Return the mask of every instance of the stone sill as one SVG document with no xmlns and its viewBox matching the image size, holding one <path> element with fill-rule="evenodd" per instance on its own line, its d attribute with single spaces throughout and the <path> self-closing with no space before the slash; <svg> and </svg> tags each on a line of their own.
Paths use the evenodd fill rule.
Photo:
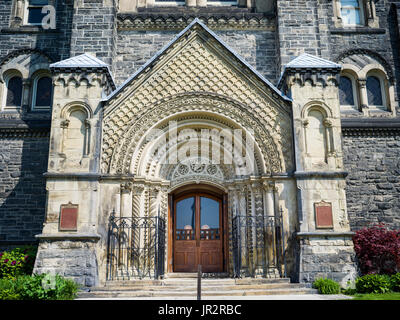
<svg viewBox="0 0 400 320">
<path fill-rule="evenodd" d="M 43 29 L 42 27 L 36 26 L 20 26 L 22 27 L 18 27 L 4 28 L 0 29 L 0 33 L 5 34 L 28 33 L 27 34 L 47 33 L 60 33 L 60 29 Z"/>
<path fill-rule="evenodd" d="M 322 237 L 320 236 L 327 237 L 352 237 L 355 233 L 350 231 L 346 232 L 338 232 L 330 231 L 332 232 L 326 231 L 317 231 L 313 232 L 299 232 L 295 235 L 300 238 L 313 237 Z"/>
<path fill-rule="evenodd" d="M 67 240 L 93 240 L 98 241 L 101 237 L 100 235 L 96 234 L 85 233 L 81 234 L 77 233 L 76 234 L 68 233 L 60 233 L 62 232 L 55 234 L 41 234 L 34 236 L 40 240 L 56 240 L 60 241 Z"/>
<path fill-rule="evenodd" d="M 358 27 L 354 28 L 334 28 L 330 29 L 331 34 L 384 34 L 386 33 L 386 29 L 382 28 L 377 28 L 361 27 Z"/>
</svg>

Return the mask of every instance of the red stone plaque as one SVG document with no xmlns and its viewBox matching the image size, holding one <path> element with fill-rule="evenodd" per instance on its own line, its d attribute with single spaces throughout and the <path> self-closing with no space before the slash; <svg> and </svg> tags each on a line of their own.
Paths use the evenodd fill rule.
<svg viewBox="0 0 400 320">
<path fill-rule="evenodd" d="M 61 205 L 61 210 L 59 224 L 59 230 L 62 231 L 77 231 L 78 208 L 78 205 L 75 205 L 70 202 L 67 204 Z"/>
<path fill-rule="evenodd" d="M 333 220 L 332 207 L 331 203 L 323 202 L 319 202 L 321 203 L 314 203 L 315 209 L 316 224 L 316 228 L 325 228 L 325 229 L 329 228 L 333 228 Z"/>
</svg>

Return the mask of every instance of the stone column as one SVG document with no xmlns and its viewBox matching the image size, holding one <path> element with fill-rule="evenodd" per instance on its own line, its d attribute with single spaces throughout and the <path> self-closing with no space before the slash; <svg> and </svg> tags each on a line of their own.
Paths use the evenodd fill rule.
<svg viewBox="0 0 400 320">
<path fill-rule="evenodd" d="M 359 78 L 358 83 L 360 90 L 360 99 L 361 111 L 362 111 L 364 116 L 369 116 L 368 99 L 366 87 L 366 79 L 360 79 Z"/>
<path fill-rule="evenodd" d="M 264 229 L 265 237 L 265 248 L 266 262 L 268 269 L 276 267 L 276 254 L 275 231 L 275 211 L 274 206 L 275 208 L 274 197 L 274 187 L 272 183 L 268 182 L 264 182 L 263 186 L 264 190 L 263 197 L 264 195 L 265 221 L 265 231 Z"/>
<path fill-rule="evenodd" d="M 254 254 L 253 258 L 256 276 L 263 276 L 265 271 L 266 264 L 265 253 L 265 244 L 264 213 L 263 192 L 262 185 L 258 182 L 252 184 L 253 204 L 253 210 L 254 214 L 253 221 L 253 228 L 252 233 L 253 237 L 253 250 Z"/>
<path fill-rule="evenodd" d="M 193 7 L 197 5 L 197 1 L 195 0 L 186 0 L 186 6 L 191 7 Z"/>
<path fill-rule="evenodd" d="M 239 256 L 241 269 L 240 272 L 241 275 L 247 275 L 249 266 L 248 259 L 248 234 L 247 229 L 246 218 L 248 214 L 247 212 L 248 202 L 247 188 L 245 185 L 237 186 L 237 190 L 238 204 L 239 205 L 238 212 L 238 230 L 239 244 L 238 242 L 240 257 Z"/>
<path fill-rule="evenodd" d="M 197 0 L 197 6 L 200 7 L 206 7 L 207 5 L 207 0 Z"/>
<path fill-rule="evenodd" d="M 144 188 L 144 185 L 138 184 L 134 184 L 132 187 L 132 216 L 135 217 L 139 217 L 143 216 L 143 209 L 141 206 L 142 196 Z"/>
<path fill-rule="evenodd" d="M 29 97 L 31 84 L 31 80 L 29 79 L 23 79 L 22 84 L 22 97 L 21 106 L 26 106 L 27 108 L 26 112 L 27 111 L 28 113 L 34 104 L 34 102 L 33 100 L 30 104 Z"/>
<path fill-rule="evenodd" d="M 113 200 L 114 206 L 114 209 L 113 207 L 115 217 L 119 217 L 120 216 L 121 202 L 121 194 L 119 193 L 115 194 L 114 194 Z"/>
<path fill-rule="evenodd" d="M 122 184 L 121 185 L 121 203 L 120 216 L 123 217 L 131 217 L 132 215 L 132 192 L 131 194 L 132 183 L 127 182 Z"/>
<path fill-rule="evenodd" d="M 62 129 L 62 137 L 61 142 L 59 148 L 60 146 L 60 153 L 65 153 L 65 144 L 67 137 L 68 132 L 68 128 L 70 121 L 67 119 L 63 119 L 60 124 L 60 128 Z M 57 150 L 56 148 L 54 149 Z M 58 140 L 57 138 L 56 140 Z M 57 146 L 53 146 L 55 147 Z"/>
</svg>

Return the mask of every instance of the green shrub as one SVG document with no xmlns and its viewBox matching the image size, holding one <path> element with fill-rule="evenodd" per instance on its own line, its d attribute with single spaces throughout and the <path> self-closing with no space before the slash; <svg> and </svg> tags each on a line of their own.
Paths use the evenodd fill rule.
<svg viewBox="0 0 400 320">
<path fill-rule="evenodd" d="M 390 291 L 391 287 L 390 276 L 386 275 L 372 274 L 368 274 L 370 275 L 365 275 L 356 279 L 356 282 L 355 282 L 357 293 L 385 293 Z"/>
<path fill-rule="evenodd" d="M 318 289 L 319 294 L 339 294 L 340 292 L 340 284 L 335 281 L 331 279 L 330 279 L 318 278 L 320 279 L 316 279 L 313 283 L 313 288 Z"/>
<path fill-rule="evenodd" d="M 58 275 L 40 274 L 41 275 L 25 276 L 20 276 L 14 279 L 0 279 L 0 299 L 3 300 L 71 300 L 75 298 L 78 290 L 78 285 L 73 281 L 62 277 Z"/>
<path fill-rule="evenodd" d="M 390 279 L 390 282 L 391 288 L 393 291 L 400 292 L 400 273 L 395 273 L 397 274 L 392 275 Z"/>
<path fill-rule="evenodd" d="M 36 255 L 37 248 L 32 246 L 25 246 L 20 248 L 16 248 L 10 251 L 5 251 L 0 253 L 0 279 L 12 279 L 18 276 L 23 275 L 30 275 L 32 272 Z"/>
<path fill-rule="evenodd" d="M 11 279 L 0 279 L 0 300 L 17 300 L 20 298 L 18 293 L 15 287 L 15 284 L 13 280 Z"/>
</svg>

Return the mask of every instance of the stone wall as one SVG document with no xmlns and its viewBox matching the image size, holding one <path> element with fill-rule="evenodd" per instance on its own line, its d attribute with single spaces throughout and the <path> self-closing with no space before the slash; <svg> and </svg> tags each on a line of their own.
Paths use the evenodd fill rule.
<svg viewBox="0 0 400 320">
<path fill-rule="evenodd" d="M 302 262 L 300 266 L 299 281 L 311 283 L 318 278 L 329 278 L 339 282 L 343 288 L 348 286 L 347 281 L 354 281 L 357 274 L 357 271 L 355 267 L 355 259 L 353 243 L 350 235 L 344 236 L 338 237 L 334 237 L 324 236 L 302 239 L 300 245 L 301 251 L 300 253 Z"/>
<path fill-rule="evenodd" d="M 45 182 L 43 174 L 47 169 L 47 163 L 49 144 L 48 133 L 42 133 L 38 136 L 31 134 L 25 137 L 17 135 L 8 135 L 1 132 L 0 138 L 0 245 L 12 242 L 29 242 L 35 240 L 35 235 L 40 233 L 43 227 L 46 199 L 46 193 Z"/>
<path fill-rule="evenodd" d="M 390 135 L 367 135 L 363 134 L 351 135 L 345 134 L 343 141 L 345 169 L 350 172 L 347 178 L 347 185 L 346 189 L 348 212 L 350 220 L 351 229 L 356 230 L 372 224 L 380 223 L 384 223 L 389 227 L 396 229 L 400 229 L 400 199 L 399 195 L 400 189 L 400 133 Z"/>
<path fill-rule="evenodd" d="M 119 85 L 141 67 L 176 36 L 180 32 L 175 30 L 169 31 L 144 31 L 118 30 L 116 57 L 114 61 L 113 60 L 115 81 Z M 271 31 L 240 31 L 236 30 L 228 31 L 217 31 L 214 32 L 232 49 L 266 78 L 273 83 L 275 83 L 279 75 L 277 68 L 275 37 L 275 32 Z"/>
<path fill-rule="evenodd" d="M 0 63 L 6 56 L 14 51 L 28 48 L 42 51 L 49 56 L 55 61 L 59 61 L 68 57 L 70 52 L 71 30 L 73 6 L 69 0 L 57 1 L 56 25 L 56 29 L 50 29 L 46 30 L 36 27 L 28 27 L 10 28 L 9 23 L 12 9 L 11 5 L 12 1 L 2 1 L 0 5 Z"/>
<path fill-rule="evenodd" d="M 111 66 L 115 57 L 115 48 L 116 26 L 115 20 L 116 14 L 116 1 L 112 0 L 81 0 L 74 9 L 71 39 L 71 47 L 70 56 L 76 56 L 85 53 L 90 53 Z"/>
<path fill-rule="evenodd" d="M 74 280 L 79 284 L 90 287 L 98 283 L 98 269 L 95 245 L 96 247 L 95 240 L 69 239 L 71 240 L 49 241 L 44 240 L 40 242 L 38 253 L 35 263 L 34 272 L 39 274 L 43 273 L 58 274 Z"/>
</svg>

